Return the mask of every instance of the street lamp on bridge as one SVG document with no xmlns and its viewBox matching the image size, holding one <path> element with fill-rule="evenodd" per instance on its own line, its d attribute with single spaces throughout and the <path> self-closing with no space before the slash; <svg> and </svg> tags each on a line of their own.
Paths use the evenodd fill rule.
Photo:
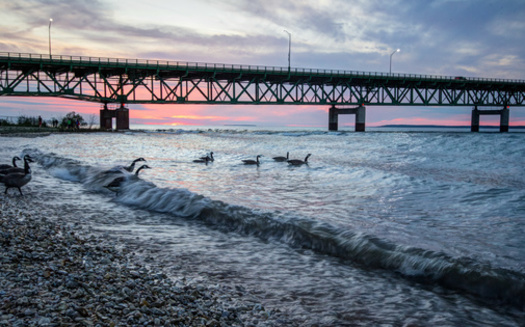
<svg viewBox="0 0 525 327">
<path fill-rule="evenodd" d="M 288 70 L 290 73 L 291 64 L 290 66 L 291 58 L 290 60 L 291 56 L 291 33 L 286 30 L 283 31 L 286 32 L 288 34 L 289 38 L 289 44 L 288 61 Z"/>
<path fill-rule="evenodd" d="M 51 27 L 53 20 L 51 17 L 49 20 L 49 55 L 51 59 L 51 53 L 52 55 L 51 50 Z"/>
<path fill-rule="evenodd" d="M 395 53 L 400 52 L 400 49 L 396 49 L 398 50 L 393 51 L 390 56 L 390 70 L 389 72 L 391 75 L 392 71 L 392 58 Z"/>
</svg>

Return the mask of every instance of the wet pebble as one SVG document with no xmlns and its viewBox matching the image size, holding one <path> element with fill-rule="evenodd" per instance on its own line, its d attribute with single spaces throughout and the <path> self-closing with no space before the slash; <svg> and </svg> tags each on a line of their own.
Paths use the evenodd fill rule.
<svg viewBox="0 0 525 327">
<path fill-rule="evenodd" d="M 80 224 L 58 223 L 63 217 L 51 220 L 41 214 L 27 203 L 3 196 L 0 200 L 0 260 L 2 267 L 0 271 L 0 327 L 7 326 L 296 326 L 291 322 L 287 322 L 276 314 L 270 315 L 260 303 L 244 302 L 241 296 L 247 291 L 241 284 L 233 288 L 190 282 L 182 276 L 169 276 L 160 270 L 156 271 L 150 263 L 147 268 L 142 262 L 134 260 L 133 254 L 117 249 L 118 240 L 112 239 L 110 235 L 83 235 Z"/>
</svg>

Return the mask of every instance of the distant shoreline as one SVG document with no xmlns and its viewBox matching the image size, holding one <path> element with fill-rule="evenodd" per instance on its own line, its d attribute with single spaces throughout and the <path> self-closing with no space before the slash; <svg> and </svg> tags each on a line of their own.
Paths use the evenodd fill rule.
<svg viewBox="0 0 525 327">
<path fill-rule="evenodd" d="M 468 125 L 460 125 L 456 126 L 444 125 L 418 125 L 398 124 L 389 124 L 385 125 L 377 126 L 375 127 L 386 128 L 469 128 L 472 126 Z M 501 127 L 497 126 L 490 125 L 488 126 L 480 126 L 480 128 L 500 129 L 499 128 Z M 516 129 L 525 129 L 525 126 L 509 126 L 509 128 Z"/>
<path fill-rule="evenodd" d="M 10 126 L 0 126 L 0 137 L 40 137 L 58 133 L 62 134 L 93 133 L 121 133 L 131 131 L 143 131 L 142 129 L 116 130 L 87 129 L 73 130 L 66 130 L 47 127 L 42 127 Z M 375 126 L 370 126 L 370 128 L 390 128 L 397 129 L 402 132 L 403 131 L 410 132 L 415 130 L 413 129 L 420 129 L 419 131 L 424 132 L 431 131 L 431 129 L 442 129 L 449 130 L 452 132 L 462 129 L 466 131 L 470 131 L 470 125 L 461 125 L 457 126 L 443 125 L 419 125 L 397 124 L 385 124 L 387 125 Z M 227 124 L 222 126 L 239 127 L 255 127 L 258 125 L 246 124 Z M 483 130 L 491 130 L 495 131 L 499 130 L 499 126 L 479 126 Z M 522 131 L 525 130 L 525 126 L 509 126 L 509 130 L 518 130 Z M 169 129 L 157 129 L 157 131 L 166 131 Z M 344 127 L 353 127 L 351 126 L 341 126 Z M 388 130 L 383 131 L 388 133 Z"/>
<path fill-rule="evenodd" d="M 258 125 L 252 124 L 225 124 L 222 126 L 228 126 L 243 127 L 255 127 Z"/>
</svg>

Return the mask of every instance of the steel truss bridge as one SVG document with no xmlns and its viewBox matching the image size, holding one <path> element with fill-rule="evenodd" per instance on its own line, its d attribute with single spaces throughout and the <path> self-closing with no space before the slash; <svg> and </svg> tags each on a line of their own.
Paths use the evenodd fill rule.
<svg viewBox="0 0 525 327">
<path fill-rule="evenodd" d="M 525 105 L 525 81 L 496 79 L 404 74 L 375 73 L 352 71 L 219 64 L 152 60 L 126 59 L 16 53 L 0 53 L 0 96 L 35 96 L 58 97 L 112 104 L 212 104 L 307 105 L 352 106 L 458 106 L 507 108 Z"/>
</svg>

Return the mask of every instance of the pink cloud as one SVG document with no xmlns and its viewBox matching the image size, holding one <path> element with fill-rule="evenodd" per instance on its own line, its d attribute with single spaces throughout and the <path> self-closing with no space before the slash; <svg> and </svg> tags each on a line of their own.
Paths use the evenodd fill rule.
<svg viewBox="0 0 525 327">
<path fill-rule="evenodd" d="M 201 105 L 179 104 L 129 104 L 130 114 L 130 123 L 135 124 L 197 125 L 221 125 L 229 123 L 247 123 L 264 126 L 328 127 L 328 105 L 311 106 L 279 105 Z M 367 107 L 367 118 L 366 125 L 371 127 L 392 124 L 425 125 L 445 125 L 449 126 L 470 125 L 471 117 L 471 108 L 395 107 L 372 107 Z M 59 118 L 72 111 L 79 113 L 86 119 L 94 115 L 98 118 L 99 112 L 102 107 L 100 103 L 48 97 L 0 97 L 0 115 L 17 117 L 21 115 L 32 116 L 41 115 L 44 119 Z M 510 126 L 525 126 L 525 118 L 520 108 L 511 108 Z M 499 116 L 482 116 L 480 123 L 486 126 L 499 126 Z M 339 116 L 339 126 L 353 125 L 355 119 L 353 115 Z M 110 107 L 115 108 L 119 104 L 115 104 Z"/>
</svg>

